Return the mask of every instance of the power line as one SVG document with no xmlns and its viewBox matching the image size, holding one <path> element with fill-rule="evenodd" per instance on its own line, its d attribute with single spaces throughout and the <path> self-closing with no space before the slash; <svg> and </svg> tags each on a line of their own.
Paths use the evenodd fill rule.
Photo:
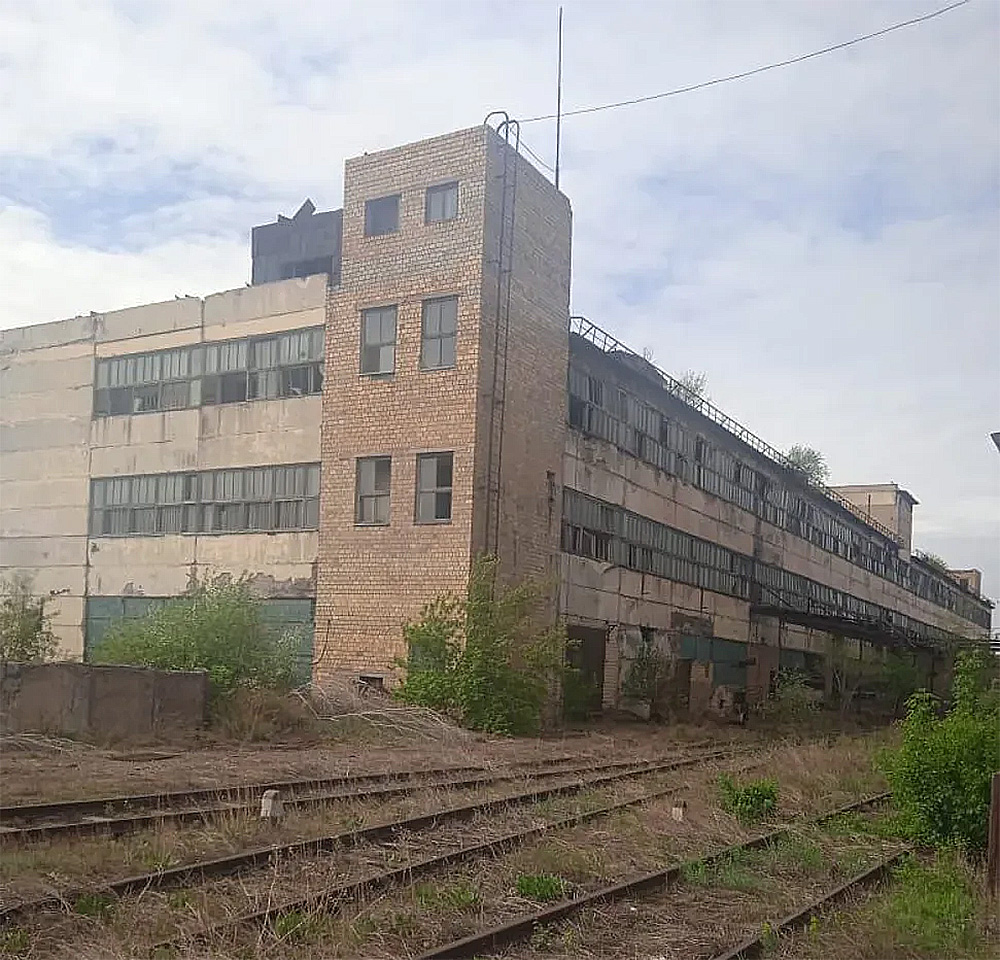
<svg viewBox="0 0 1000 960">
<path fill-rule="evenodd" d="M 913 18 L 870 33 L 805 54 L 738 73 L 655 94 L 617 102 L 565 111 L 561 111 L 563 118 L 624 107 L 673 96 L 749 77 L 768 71 L 795 64 L 855 45 L 862 42 L 885 35 L 900 29 L 933 19 L 964 5 L 971 0 L 958 0 L 958 1 L 928 14 Z M 550 114 L 521 119 L 521 124 L 547 120 L 556 119 L 556 114 Z"/>
<path fill-rule="evenodd" d="M 539 156 L 536 152 L 532 150 L 522 138 L 520 145 L 536 162 L 550 172 L 554 174 L 555 172 L 554 168 Z"/>
</svg>

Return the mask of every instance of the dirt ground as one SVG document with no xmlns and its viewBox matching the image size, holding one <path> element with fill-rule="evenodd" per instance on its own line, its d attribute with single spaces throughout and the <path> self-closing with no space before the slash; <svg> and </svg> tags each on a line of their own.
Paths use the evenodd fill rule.
<svg viewBox="0 0 1000 960">
<path fill-rule="evenodd" d="M 640 723 L 606 722 L 589 728 L 535 739 L 505 740 L 448 729 L 435 739 L 380 734 L 377 730 L 362 738 L 323 741 L 309 740 L 257 744 L 197 737 L 135 746 L 108 747 L 54 738 L 30 736 L 6 737 L 0 743 L 0 804 L 6 805 L 200 788 L 220 788 L 275 780 L 348 775 L 462 765 L 504 766 L 511 763 L 569 756 L 611 760 L 657 756 L 693 742 L 753 742 L 762 734 L 726 725 L 657 727 Z"/>
</svg>

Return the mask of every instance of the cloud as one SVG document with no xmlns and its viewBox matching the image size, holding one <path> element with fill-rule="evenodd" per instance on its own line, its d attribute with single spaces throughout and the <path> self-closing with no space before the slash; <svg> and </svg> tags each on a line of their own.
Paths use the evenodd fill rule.
<svg viewBox="0 0 1000 960">
<path fill-rule="evenodd" d="M 778 447 L 804 441 L 825 451 L 837 482 L 897 481 L 917 495 L 916 540 L 959 566 L 982 564 L 989 594 L 1000 596 L 1000 459 L 986 438 L 1000 412 L 1000 172 L 1000 7 L 973 3 L 930 22 L 787 69 L 631 108 L 566 119 L 561 181 L 575 215 L 573 307 L 638 348 L 648 347 L 666 370 L 705 369 L 716 402 Z M 47 3 L 11 0 L 0 13 L 0 327 L 240 285 L 248 274 L 249 226 L 295 210 L 307 194 L 323 209 L 340 205 L 343 158 L 480 122 L 495 107 L 525 117 L 552 111 L 556 2 L 366 2 L 362 13 L 354 5 L 139 0 Z M 570 108 L 635 97 L 786 58 L 929 11 L 929 2 L 567 2 L 565 17 L 565 106 Z M 549 164 L 553 158 L 554 124 L 544 121 L 523 126 L 525 141 Z"/>
</svg>

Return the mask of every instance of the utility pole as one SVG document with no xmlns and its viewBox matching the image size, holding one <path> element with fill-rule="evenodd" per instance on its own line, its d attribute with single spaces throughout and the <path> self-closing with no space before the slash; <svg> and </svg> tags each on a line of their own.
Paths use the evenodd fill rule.
<svg viewBox="0 0 1000 960">
<path fill-rule="evenodd" d="M 555 165 L 554 171 L 555 177 L 555 188 L 559 190 L 560 178 L 561 118 L 562 80 L 562 30 L 563 10 L 561 6 L 558 13 L 558 54 L 557 77 L 557 99 L 556 122 Z"/>
</svg>

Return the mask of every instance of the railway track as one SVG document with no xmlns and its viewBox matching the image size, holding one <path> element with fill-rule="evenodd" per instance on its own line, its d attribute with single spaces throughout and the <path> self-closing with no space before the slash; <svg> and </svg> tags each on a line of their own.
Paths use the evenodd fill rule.
<svg viewBox="0 0 1000 960">
<path fill-rule="evenodd" d="M 708 865 L 717 864 L 739 852 L 762 849 L 788 836 L 797 824 L 783 827 L 741 843 L 721 848 L 706 856 L 658 870 L 633 876 L 574 899 L 565 900 L 543 909 L 524 914 L 506 922 L 434 948 L 420 955 L 419 960 L 439 960 L 485 956 L 511 945 L 529 939 L 537 929 L 565 920 L 587 908 L 644 894 L 659 894 L 680 880 L 685 870 L 697 864 Z M 776 923 L 793 926 L 822 909 L 825 903 L 843 897 L 855 887 L 883 876 L 902 854 L 896 854 L 798 912 Z M 889 794 L 878 794 L 837 808 L 806 822 L 819 825 L 842 814 L 860 810 L 888 800 Z M 735 960 L 739 958 L 756 956 L 765 946 L 763 936 L 740 944 L 728 953 L 720 955 L 719 960 Z"/>
<path fill-rule="evenodd" d="M 64 837 L 99 834 L 118 836 L 158 826 L 202 822 L 214 816 L 251 812 L 264 790 L 277 789 L 282 793 L 285 808 L 307 808 L 329 803 L 362 800 L 380 800 L 433 788 L 469 789 L 525 779 L 577 775 L 604 770 L 636 768 L 663 760 L 596 762 L 573 766 L 561 766 L 577 758 L 565 757 L 550 761 L 530 761 L 509 766 L 509 772 L 495 773 L 484 767 L 435 768 L 392 774 L 367 774 L 358 776 L 274 782 L 214 790 L 177 791 L 168 793 L 6 807 L 0 809 L 0 841 L 25 843 Z M 205 799 L 216 799 L 215 804 L 188 806 Z M 366 784 L 390 784 L 363 790 Z M 315 792 L 350 786 L 356 789 Z M 177 809 L 162 809 L 174 805 Z"/>
<path fill-rule="evenodd" d="M 165 889 L 230 875 L 268 865 L 283 858 L 326 854 L 338 849 L 392 838 L 404 832 L 419 831 L 445 823 L 466 820 L 481 814 L 495 812 L 629 779 L 681 769 L 734 756 L 734 751 L 720 750 L 689 757 L 636 764 L 620 762 L 598 766 L 597 770 L 612 770 L 595 777 L 583 778 L 542 788 L 436 810 L 425 814 L 304 841 L 263 847 L 230 856 L 195 862 L 178 867 L 124 878 L 101 886 L 68 891 L 7 906 L 0 910 L 0 925 L 9 924 L 20 918 L 47 911 L 61 910 L 84 894 L 120 897 L 152 889 Z M 350 896 L 348 887 L 355 887 L 357 892 L 389 885 L 404 873 L 411 875 L 414 868 L 425 871 L 483 853 L 490 844 L 480 844 L 462 851 L 410 864 L 400 870 L 368 878 L 356 884 L 342 884 L 319 895 L 320 899 L 332 898 L 341 901 Z M 293 909 L 295 904 L 284 903 L 270 910 L 239 917 L 227 926 L 236 926 L 256 920 L 265 921 L 277 912 Z M 499 849 L 502 844 L 517 841 L 508 836 L 492 842 L 492 849 Z M 560 768 L 554 775 L 566 775 L 571 772 Z"/>
</svg>

